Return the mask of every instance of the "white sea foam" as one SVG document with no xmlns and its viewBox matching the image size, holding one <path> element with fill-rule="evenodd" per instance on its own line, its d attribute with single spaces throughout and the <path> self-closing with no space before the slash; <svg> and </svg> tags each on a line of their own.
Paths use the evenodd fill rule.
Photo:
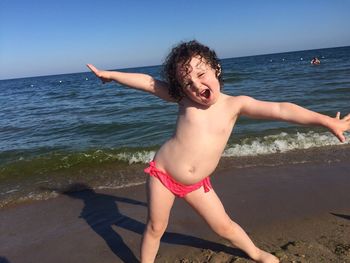
<svg viewBox="0 0 350 263">
<path fill-rule="evenodd" d="M 118 189 L 131 187 L 140 185 L 145 184 L 146 181 L 140 181 L 142 182 L 130 183 L 122 185 L 118 185 L 116 186 L 112 184 L 110 185 L 99 186 L 96 188 L 102 190 L 105 189 Z"/>
<path fill-rule="evenodd" d="M 138 163 L 148 163 L 153 160 L 155 153 L 155 151 L 139 151 L 141 152 L 131 153 L 125 152 L 117 154 L 117 156 L 118 160 L 125 161 L 129 162 L 129 164 Z"/>
<path fill-rule="evenodd" d="M 275 135 L 269 135 L 261 138 L 249 139 L 243 140 L 242 143 L 229 145 L 224 152 L 223 156 L 227 157 L 238 156 L 253 156 L 265 154 L 269 154 L 281 152 L 286 152 L 292 150 L 302 149 L 306 149 L 314 147 L 320 147 L 325 146 L 336 145 L 340 144 L 337 138 L 330 133 L 327 132 L 321 133 L 311 131 L 307 133 L 302 133 L 290 134 L 283 132 L 279 134 Z M 348 139 L 346 143 L 350 143 Z"/>
<path fill-rule="evenodd" d="M 340 144 L 337 138 L 328 132 L 320 133 L 311 131 L 306 133 L 302 133 L 290 134 L 283 132 L 279 134 L 255 138 L 251 138 L 243 139 L 240 143 L 228 145 L 222 156 L 227 157 L 252 156 L 284 152 L 300 149 L 306 149 L 314 147 L 320 147 Z M 123 152 L 116 155 L 116 159 L 130 163 L 128 164 L 139 163 L 147 163 L 154 159 L 155 151 L 140 151 L 132 153 L 128 152 Z M 345 142 L 349 144 L 349 139 Z"/>
</svg>

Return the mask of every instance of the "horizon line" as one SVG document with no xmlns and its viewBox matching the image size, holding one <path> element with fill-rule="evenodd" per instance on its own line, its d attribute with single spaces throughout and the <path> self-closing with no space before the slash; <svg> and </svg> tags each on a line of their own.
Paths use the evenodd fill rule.
<svg viewBox="0 0 350 263">
<path fill-rule="evenodd" d="M 350 47 L 350 45 L 345 45 L 347 46 L 342 46 L 326 47 L 322 48 L 308 49 L 296 50 L 279 52 L 271 53 L 267 53 L 251 55 L 236 56 L 232 57 L 219 58 L 220 60 L 224 60 L 236 58 L 244 58 L 257 56 L 261 56 L 272 55 L 289 53 L 305 51 L 320 50 L 326 49 L 341 48 Z M 82 72 L 77 72 L 57 73 L 45 75 L 25 76 L 10 78 L 3 78 L 5 79 L 0 78 L 0 81 L 12 80 L 28 78 L 35 78 L 52 76 L 56 76 L 72 74 L 76 74 L 87 73 L 91 71 L 80 71 Z M 122 68 L 112 69 L 104 69 L 107 70 L 123 70 L 134 69 L 150 67 L 158 67 L 162 65 L 163 64 L 158 64 L 156 65 L 150 65 L 134 66 Z"/>
</svg>

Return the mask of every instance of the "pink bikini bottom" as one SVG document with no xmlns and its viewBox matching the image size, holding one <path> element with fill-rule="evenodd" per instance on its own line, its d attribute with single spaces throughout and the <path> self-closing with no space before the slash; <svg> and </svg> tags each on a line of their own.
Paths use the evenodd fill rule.
<svg viewBox="0 0 350 263">
<path fill-rule="evenodd" d="M 181 183 L 174 180 L 170 175 L 165 172 L 162 171 L 155 167 L 155 162 L 153 161 L 149 163 L 149 167 L 144 170 L 144 172 L 159 179 L 162 184 L 176 196 L 179 197 L 183 197 L 189 193 L 198 189 L 203 186 L 204 190 L 204 192 L 209 192 L 212 187 L 209 176 L 197 183 L 192 185 L 185 185 Z"/>
</svg>

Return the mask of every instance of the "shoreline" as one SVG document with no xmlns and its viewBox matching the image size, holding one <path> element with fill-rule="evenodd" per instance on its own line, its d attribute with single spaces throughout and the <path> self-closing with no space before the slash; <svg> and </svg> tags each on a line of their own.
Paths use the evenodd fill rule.
<svg viewBox="0 0 350 263">
<path fill-rule="evenodd" d="M 284 262 L 347 262 L 350 258 L 350 209 L 349 205 L 350 195 L 350 163 L 343 161 L 334 162 L 306 163 L 239 168 L 233 168 L 228 164 L 223 164 L 212 177 L 212 182 L 229 215 L 246 230 L 258 246 L 274 253 Z M 0 258 L 6 258 L 10 263 L 23 262 L 137 262 L 139 246 L 147 214 L 145 186 L 139 185 L 127 188 L 98 190 L 89 190 L 66 193 L 49 200 L 21 204 L 1 209 L 0 218 L 0 244 Z M 168 228 L 162 242 L 156 262 L 251 262 L 238 250 L 228 247 L 226 242 L 212 232 L 199 216 L 182 200 L 177 199 L 173 207 Z"/>
<path fill-rule="evenodd" d="M 138 163 L 130 165 L 117 163 L 103 163 L 99 165 L 82 167 L 74 167 L 71 169 L 64 169 L 47 174 L 39 174 L 33 177 L 24 175 L 19 176 L 14 176 L 14 179 L 7 179 L 3 178 L 0 188 L 0 210 L 4 208 L 17 205 L 21 203 L 28 203 L 57 197 L 57 192 L 63 191 L 71 185 L 75 183 L 83 183 L 97 190 L 127 188 L 136 185 L 144 184 L 146 179 L 143 169 L 148 165 L 144 163 Z M 327 164 L 345 162 L 350 159 L 350 144 L 344 144 L 342 145 L 318 147 L 300 150 L 294 150 L 285 152 L 252 156 L 230 157 L 222 157 L 216 170 L 213 175 L 226 169 L 242 169 L 256 167 L 273 167 L 305 163 L 319 164 L 328 163 Z M 57 191 L 50 189 L 57 189 Z"/>
</svg>

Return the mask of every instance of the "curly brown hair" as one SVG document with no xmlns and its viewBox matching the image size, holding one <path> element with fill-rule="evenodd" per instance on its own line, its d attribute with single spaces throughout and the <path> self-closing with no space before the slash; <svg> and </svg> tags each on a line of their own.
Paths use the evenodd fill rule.
<svg viewBox="0 0 350 263">
<path fill-rule="evenodd" d="M 215 52 L 208 47 L 202 44 L 195 40 L 187 42 L 181 42 L 173 48 L 169 54 L 166 58 L 163 64 L 163 75 L 164 79 L 168 82 L 169 86 L 169 94 L 175 99 L 179 101 L 185 96 L 185 94 L 177 78 L 177 69 L 179 65 L 186 70 L 186 74 L 189 74 L 191 70 L 189 64 L 193 57 L 198 56 L 202 59 L 216 71 L 216 75 L 222 88 L 223 82 L 222 78 L 220 62 Z"/>
</svg>

